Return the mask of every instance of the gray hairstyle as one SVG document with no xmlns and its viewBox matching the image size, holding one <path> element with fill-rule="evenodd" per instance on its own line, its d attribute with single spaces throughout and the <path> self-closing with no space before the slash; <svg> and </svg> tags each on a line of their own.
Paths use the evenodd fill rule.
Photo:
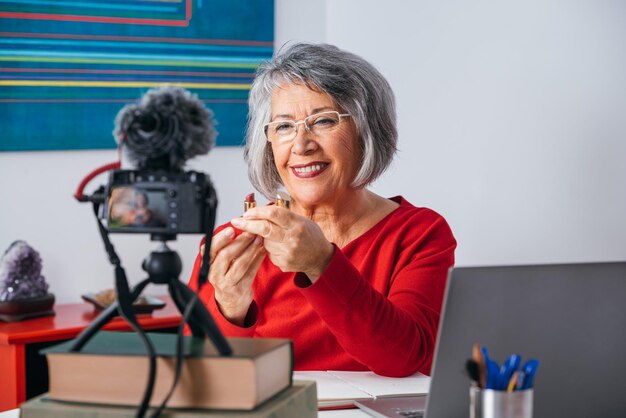
<svg viewBox="0 0 626 418">
<path fill-rule="evenodd" d="M 278 52 L 272 60 L 265 62 L 259 67 L 249 95 L 249 113 L 244 156 L 248 166 L 248 176 L 254 188 L 272 201 L 282 182 L 275 165 L 271 148 L 265 136 L 263 125 L 271 120 L 271 97 L 274 89 L 284 83 L 302 84 L 328 94 L 342 110 L 351 114 L 356 126 L 362 156 L 358 172 L 352 182 L 354 188 L 364 187 L 376 180 L 389 166 L 396 151 L 397 137 L 395 101 L 390 85 L 376 68 L 359 56 L 331 45 L 296 43 Z"/>
</svg>

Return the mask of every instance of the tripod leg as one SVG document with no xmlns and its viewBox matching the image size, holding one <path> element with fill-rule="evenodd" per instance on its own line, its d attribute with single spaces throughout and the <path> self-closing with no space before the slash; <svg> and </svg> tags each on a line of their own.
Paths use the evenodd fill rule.
<svg viewBox="0 0 626 418">
<path fill-rule="evenodd" d="M 100 313 L 75 339 L 70 347 L 69 351 L 74 352 L 80 351 L 87 342 L 107 323 L 116 316 L 118 305 L 117 301 L 115 301 Z M 134 287 L 131 295 L 134 302 L 149 282 L 149 279 L 145 279 Z"/>
<path fill-rule="evenodd" d="M 203 303 L 197 299 L 197 295 L 186 285 L 178 280 L 173 283 L 182 300 L 187 304 L 195 298 L 196 302 L 191 313 L 191 317 L 193 318 L 193 322 L 198 324 L 203 328 L 204 332 L 211 340 L 220 354 L 226 356 L 232 354 L 232 349 L 218 327 L 213 318 Z"/>
<path fill-rule="evenodd" d="M 178 280 L 169 282 L 168 289 L 170 294 L 173 300 L 179 311 L 184 314 L 187 302 L 181 294 L 180 289 L 173 283 L 178 283 Z M 205 333 L 202 327 L 196 321 L 195 317 L 187 317 L 187 323 L 194 337 L 204 337 Z"/>
</svg>

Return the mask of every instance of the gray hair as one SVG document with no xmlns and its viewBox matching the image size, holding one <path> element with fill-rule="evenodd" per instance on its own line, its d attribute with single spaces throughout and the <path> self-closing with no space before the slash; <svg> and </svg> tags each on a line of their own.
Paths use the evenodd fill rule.
<svg viewBox="0 0 626 418">
<path fill-rule="evenodd" d="M 359 56 L 331 45 L 296 43 L 278 52 L 272 60 L 265 62 L 259 67 L 249 95 L 249 113 L 244 156 L 248 166 L 248 176 L 254 188 L 271 200 L 282 183 L 275 165 L 271 148 L 265 136 L 263 125 L 270 122 L 272 91 L 283 83 L 303 84 L 328 94 L 342 110 L 351 114 L 356 126 L 361 154 L 360 168 L 351 185 L 356 188 L 364 187 L 376 180 L 389 166 L 396 152 L 397 137 L 395 101 L 390 85 L 376 68 Z"/>
</svg>

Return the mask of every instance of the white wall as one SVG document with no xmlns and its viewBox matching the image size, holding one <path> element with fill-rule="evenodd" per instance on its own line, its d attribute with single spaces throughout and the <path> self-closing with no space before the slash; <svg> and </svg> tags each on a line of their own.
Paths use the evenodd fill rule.
<svg viewBox="0 0 626 418">
<path fill-rule="evenodd" d="M 374 188 L 384 195 L 405 194 L 414 204 L 429 206 L 443 213 L 451 224 L 459 242 L 457 260 L 460 265 L 626 260 L 626 2 L 606 0 L 573 1 L 535 0 L 519 2 L 476 1 L 408 1 L 342 0 L 327 2 L 327 40 L 372 60 L 390 81 L 396 93 L 399 114 L 400 150 L 395 166 Z"/>
<path fill-rule="evenodd" d="M 333 0 L 314 2 L 299 0 L 276 0 L 276 46 L 292 39 L 335 43 L 372 61 L 390 81 L 397 95 L 401 150 L 392 168 L 373 188 L 385 196 L 402 194 L 415 204 L 432 207 L 447 217 L 460 243 L 457 255 L 459 265 L 618 260 L 626 259 L 626 200 L 624 193 L 626 142 L 626 3 L 607 0 L 530 2 L 426 2 L 358 0 Z M 77 151 L 69 152 L 0 153 L 0 252 L 16 239 L 25 239 L 43 255 L 45 275 L 60 303 L 80 300 L 80 294 L 113 286 L 113 277 L 89 206 L 75 202 L 71 196 L 82 177 L 93 168 L 115 159 L 115 151 Z M 218 222 L 223 222 L 240 213 L 243 196 L 250 192 L 240 148 L 219 148 L 192 163 L 192 168 L 210 172 L 220 199 Z M 144 277 L 139 264 L 154 246 L 147 237 L 118 234 L 112 238 L 133 283 Z M 187 280 L 200 236 L 180 236 L 172 246 L 180 253 L 185 267 L 181 279 Z M 164 288 L 152 288 L 151 293 L 164 293 Z"/>
</svg>

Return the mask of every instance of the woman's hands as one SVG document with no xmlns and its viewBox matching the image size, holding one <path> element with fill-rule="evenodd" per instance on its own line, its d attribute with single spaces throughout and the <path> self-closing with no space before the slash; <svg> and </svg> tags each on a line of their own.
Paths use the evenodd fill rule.
<svg viewBox="0 0 626 418">
<path fill-rule="evenodd" d="M 316 281 L 327 268 L 332 258 L 334 247 L 325 237 L 319 226 L 315 223 L 286 209 L 273 206 L 264 206 L 250 209 L 240 218 L 233 219 L 231 222 L 235 227 L 252 234 L 263 237 L 263 244 L 272 262 L 284 272 L 304 272 L 312 282 Z"/>
<path fill-rule="evenodd" d="M 232 227 L 228 227 L 213 236 L 211 243 L 210 255 L 211 267 L 209 273 L 209 281 L 214 288 L 214 295 L 219 308 L 224 317 L 234 324 L 242 326 L 253 299 L 252 283 L 256 274 L 265 255 L 262 238 L 246 232 L 241 234 L 235 238 L 235 232 Z M 201 253 L 204 254 L 204 244 L 201 248 Z"/>
<path fill-rule="evenodd" d="M 215 298 L 222 315 L 232 323 L 242 326 L 254 296 L 252 288 L 253 281 L 266 253 L 270 256 L 271 261 L 284 272 L 304 272 L 314 283 L 329 265 L 335 248 L 326 238 L 317 224 L 286 209 L 270 206 L 263 206 L 248 210 L 242 218 L 237 218 L 231 221 L 232 225 L 244 231 L 237 238 L 233 227 L 228 227 L 213 236 L 211 244 L 210 255 L 211 266 L 208 279 L 214 289 Z M 204 245 L 200 248 L 203 255 L 205 250 Z"/>
</svg>

